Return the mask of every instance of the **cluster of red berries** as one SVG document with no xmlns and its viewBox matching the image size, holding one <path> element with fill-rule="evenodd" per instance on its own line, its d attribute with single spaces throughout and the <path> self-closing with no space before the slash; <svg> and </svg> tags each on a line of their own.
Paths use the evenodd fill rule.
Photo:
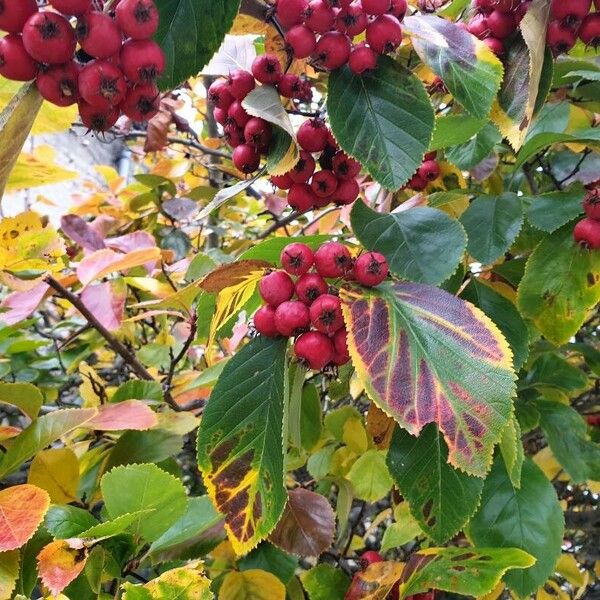
<svg viewBox="0 0 600 600">
<path fill-rule="evenodd" d="M 360 190 L 359 184 L 356 178 L 361 170 L 361 164 L 341 151 L 325 121 L 319 118 L 314 118 L 306 121 L 301 125 L 297 133 L 297 140 L 302 149 L 299 160 L 292 170 L 280 176 L 272 176 L 271 181 L 275 187 L 288 191 L 287 201 L 292 208 L 300 212 L 324 207 L 331 203 L 339 205 L 347 205 L 353 203 L 358 197 Z M 317 163 L 312 154 L 320 154 L 318 160 L 320 169 L 316 171 Z"/>
<path fill-rule="evenodd" d="M 254 327 L 259 334 L 269 337 L 296 337 L 294 351 L 299 362 L 308 368 L 319 371 L 330 365 L 341 366 L 350 360 L 347 345 L 347 338 L 340 300 L 335 285 L 329 285 L 327 280 L 354 280 L 364 286 L 372 287 L 381 283 L 388 276 L 388 265 L 384 256 L 375 252 L 364 253 L 354 261 L 346 245 L 335 242 L 327 242 L 319 247 L 314 253 L 306 244 L 294 243 L 285 246 L 279 259 L 284 270 L 269 271 L 259 282 L 259 292 L 265 303 L 254 315 Z"/>
<path fill-rule="evenodd" d="M 407 0 L 277 0 L 276 15 L 282 26 L 288 29 L 285 39 L 288 46 L 296 58 L 311 58 L 315 66 L 329 70 L 334 70 L 348 64 L 354 73 L 361 74 L 376 67 L 378 55 L 391 53 L 400 45 L 402 38 L 401 22 L 407 10 Z M 353 45 L 353 39 L 364 34 L 365 40 Z"/>
<path fill-rule="evenodd" d="M 242 102 L 251 91 L 255 89 L 257 82 L 267 85 L 275 85 L 282 96 L 308 103 L 312 97 L 312 90 L 308 81 L 292 74 L 284 74 L 278 58 L 272 54 L 264 54 L 255 59 L 251 68 L 252 73 L 242 69 L 235 70 L 225 79 L 216 80 L 208 89 L 208 100 L 213 104 L 215 120 L 223 127 L 225 140 L 233 150 L 232 159 L 236 168 L 245 174 L 253 173 L 259 168 L 261 156 L 267 154 L 272 134 L 272 125 L 263 119 L 251 116 L 243 107 Z"/>
<path fill-rule="evenodd" d="M 481 40 L 498 56 L 502 56 L 505 51 L 505 39 L 511 36 L 516 30 L 529 7 L 531 0 L 474 0 L 473 4 L 475 11 L 472 17 L 466 25 L 466 29 Z"/>
<path fill-rule="evenodd" d="M 574 238 L 576 242 L 589 249 L 600 249 L 600 182 L 595 182 L 586 186 L 587 191 L 583 201 L 583 206 L 586 216 L 577 223 L 574 229 Z"/>
<path fill-rule="evenodd" d="M 39 10 L 35 0 L 0 0 L 0 28 L 8 33 L 0 42 L 0 74 L 9 79 L 20 81 L 35 80 L 40 94 L 48 101 L 59 106 L 67 106 L 78 103 L 80 117 L 85 126 L 95 131 L 106 131 L 115 124 L 122 112 L 135 122 L 148 120 L 158 111 L 159 93 L 154 81 L 165 69 L 165 59 L 162 50 L 151 38 L 159 25 L 159 14 L 153 0 L 120 0 L 113 14 L 96 10 L 92 0 L 49 0 L 53 10 Z M 69 17 L 76 17 L 75 27 Z"/>
<path fill-rule="evenodd" d="M 436 159 L 437 155 L 437 152 L 431 152 L 425 155 L 423 162 L 417 171 L 405 186 L 406 187 L 416 191 L 423 191 L 429 183 L 431 183 L 439 178 L 441 173 L 440 165 Z"/>
<path fill-rule="evenodd" d="M 576 44 L 578 37 L 585 45 L 595 47 L 600 46 L 600 0 L 594 0 L 596 12 L 591 12 L 592 0 L 553 0 L 551 6 L 551 19 L 547 31 L 547 43 L 555 55 L 568 52 Z"/>
</svg>

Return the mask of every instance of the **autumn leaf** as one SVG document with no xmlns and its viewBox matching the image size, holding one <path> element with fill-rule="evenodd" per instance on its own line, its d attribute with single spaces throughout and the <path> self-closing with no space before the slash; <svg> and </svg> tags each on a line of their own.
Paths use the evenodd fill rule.
<svg viewBox="0 0 600 600">
<path fill-rule="evenodd" d="M 92 417 L 84 426 L 96 430 L 107 431 L 130 430 L 146 430 L 158 425 L 158 417 L 154 411 L 141 401 L 137 400 L 127 400 L 122 402 L 110 404 L 105 404 L 98 407 L 98 414 Z"/>
<path fill-rule="evenodd" d="M 67 504 L 76 500 L 80 476 L 78 459 L 72 449 L 66 448 L 54 448 L 43 450 L 36 454 L 30 466 L 27 482 L 47 491 L 53 504 Z"/>
<path fill-rule="evenodd" d="M 82 571 L 85 566 L 87 558 L 87 551 L 83 548 L 80 540 L 56 540 L 44 547 L 37 556 L 38 570 L 43 584 L 52 594 L 56 596 L 62 592 Z"/>
<path fill-rule="evenodd" d="M 156 262 L 160 257 L 160 250 L 156 247 L 130 251 L 126 254 L 117 253 L 110 249 L 105 249 L 99 250 L 85 257 L 79 264 L 77 268 L 77 275 L 82 284 L 86 285 L 97 279 L 117 271 L 125 271 L 138 266 L 141 266 L 149 262 Z"/>
</svg>

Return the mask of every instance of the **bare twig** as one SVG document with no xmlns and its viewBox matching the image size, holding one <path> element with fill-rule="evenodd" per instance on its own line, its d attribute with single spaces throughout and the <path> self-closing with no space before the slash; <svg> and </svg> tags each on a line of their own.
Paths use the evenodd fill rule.
<svg viewBox="0 0 600 600">
<path fill-rule="evenodd" d="M 272 233 L 277 230 L 289 224 L 297 219 L 302 214 L 297 211 L 294 211 L 286 217 L 280 220 L 275 221 L 273 224 L 258 236 L 259 239 L 264 239 Z"/>
<path fill-rule="evenodd" d="M 195 338 L 197 330 L 197 315 L 195 311 L 193 311 L 190 321 L 190 332 L 180 352 L 176 356 L 171 359 L 168 373 L 163 383 L 163 386 L 165 393 L 170 391 L 177 364 L 185 357 L 191 346 Z"/>
</svg>

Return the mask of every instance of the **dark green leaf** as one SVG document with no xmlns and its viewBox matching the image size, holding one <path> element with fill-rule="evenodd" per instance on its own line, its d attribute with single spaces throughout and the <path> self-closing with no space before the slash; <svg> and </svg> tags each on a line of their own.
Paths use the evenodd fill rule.
<svg viewBox="0 0 600 600">
<path fill-rule="evenodd" d="M 246 556 L 238 563 L 241 571 L 255 569 L 259 569 L 271 573 L 277 577 L 286 585 L 293 576 L 298 563 L 297 559 L 282 551 L 268 542 L 263 542 Z"/>
<path fill-rule="evenodd" d="M 467 114 L 452 114 L 438 117 L 435 122 L 435 128 L 432 141 L 430 145 L 430 150 L 438 150 L 465 143 L 478 133 L 487 123 L 486 119 L 477 118 Z"/>
<path fill-rule="evenodd" d="M 585 191 L 582 185 L 576 185 L 568 190 L 545 193 L 530 199 L 530 203 L 527 210 L 527 216 L 530 223 L 535 227 L 544 231 L 551 233 L 572 220 L 583 212 L 582 202 L 585 195 Z"/>
<path fill-rule="evenodd" d="M 350 585 L 350 579 L 343 571 L 327 564 L 319 564 L 301 575 L 302 584 L 308 594 L 309 600 L 344 600 L 347 591 Z"/>
<path fill-rule="evenodd" d="M 123 433 L 113 448 L 109 456 L 106 468 L 109 469 L 115 466 L 137 463 L 158 463 L 179 453 L 183 444 L 183 436 L 161 429 L 154 429 L 145 431 L 136 431 L 130 430 Z"/>
<path fill-rule="evenodd" d="M 133 380 L 124 383 L 119 386 L 114 394 L 111 398 L 111 402 L 119 402 L 131 399 L 144 400 L 152 400 L 159 402 L 163 402 L 163 394 L 161 385 L 157 382 L 153 381 Z"/>
<path fill-rule="evenodd" d="M 319 394 L 315 385 L 310 383 L 305 385 L 302 393 L 301 416 L 300 426 L 301 432 L 302 447 L 308 451 L 315 446 L 321 436 L 322 428 L 322 409 Z"/>
<path fill-rule="evenodd" d="M 539 355 L 530 367 L 525 380 L 525 385 L 558 389 L 570 393 L 574 393 L 588 386 L 588 379 L 585 373 L 580 369 L 573 365 L 563 358 L 552 352 L 546 352 Z"/>
<path fill-rule="evenodd" d="M 477 165 L 491 153 L 495 145 L 501 141 L 501 135 L 495 125 L 488 124 L 471 139 L 463 144 L 455 146 L 446 150 L 446 158 L 462 170 L 467 170 Z"/>
<path fill-rule="evenodd" d="M 44 524 L 49 533 L 56 539 L 65 539 L 75 537 L 80 533 L 98 524 L 98 521 L 86 510 L 74 506 L 64 505 L 52 505 L 45 516 Z"/>
</svg>

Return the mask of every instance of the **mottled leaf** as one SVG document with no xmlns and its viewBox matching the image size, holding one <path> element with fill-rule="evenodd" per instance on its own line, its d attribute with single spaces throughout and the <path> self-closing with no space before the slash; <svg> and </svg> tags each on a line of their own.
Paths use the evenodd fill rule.
<svg viewBox="0 0 600 600">
<path fill-rule="evenodd" d="M 404 570 L 404 563 L 386 561 L 371 564 L 365 569 L 356 573 L 353 578 L 344 600 L 387 600 L 388 596 L 397 583 L 400 579 Z"/>
<path fill-rule="evenodd" d="M 252 273 L 256 271 L 262 271 L 273 266 L 269 262 L 258 260 L 241 260 L 233 263 L 220 266 L 204 277 L 198 284 L 205 292 L 214 293 L 220 292 L 226 288 L 242 283 Z"/>
<path fill-rule="evenodd" d="M 204 574 L 202 570 L 197 567 L 191 565 L 166 571 L 148 583 L 138 585 L 128 582 L 123 585 L 123 600 L 213 600 L 214 596 L 210 588 L 210 582 Z"/>
<path fill-rule="evenodd" d="M 286 592 L 285 587 L 279 579 L 270 573 L 259 569 L 254 569 L 241 572 L 231 571 L 225 576 L 219 592 L 219 600 L 285 600 L 286 596 Z"/>
<path fill-rule="evenodd" d="M 342 289 L 343 311 L 348 330 L 349 350 L 358 376 L 371 398 L 386 412 L 413 435 L 417 435 L 426 424 L 436 422 L 449 448 L 449 463 L 473 475 L 484 477 L 491 460 L 493 447 L 499 440 L 512 411 L 511 399 L 514 389 L 511 352 L 505 340 L 491 321 L 479 309 L 437 288 L 412 283 L 389 283 L 371 291 Z"/>
<path fill-rule="evenodd" d="M 28 483 L 35 485 L 48 493 L 53 504 L 65 504 L 76 501 L 80 475 L 79 462 L 75 453 L 69 448 L 53 448 L 38 452 L 31 463 L 28 474 Z"/>
<path fill-rule="evenodd" d="M 83 570 L 87 557 L 87 550 L 84 550 L 80 544 L 75 544 L 67 540 L 57 540 L 52 542 L 43 548 L 37 557 L 38 570 L 43 584 L 55 596 L 61 593 Z"/>
<path fill-rule="evenodd" d="M 47 492 L 33 485 L 25 484 L 6 488 L 0 491 L 0 553 L 17 549 L 24 545 L 35 533 L 42 521 L 50 505 L 50 498 Z"/>
</svg>

